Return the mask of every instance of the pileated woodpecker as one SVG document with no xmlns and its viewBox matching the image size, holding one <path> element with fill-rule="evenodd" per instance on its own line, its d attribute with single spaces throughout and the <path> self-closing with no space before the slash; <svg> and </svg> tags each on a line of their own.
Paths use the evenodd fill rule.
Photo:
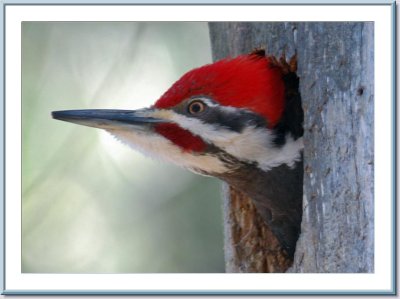
<svg viewBox="0 0 400 299">
<path fill-rule="evenodd" d="M 166 160 L 200 174 L 220 178 L 247 195 L 253 199 L 258 211 L 288 254 L 292 258 L 300 230 L 302 209 L 301 194 L 292 194 L 291 183 L 272 178 L 269 173 L 272 169 L 276 171 L 292 169 L 300 179 L 303 175 L 302 158 L 303 115 L 298 87 L 298 78 L 295 73 L 296 63 L 294 58 L 288 64 L 285 58 L 278 59 L 266 56 L 264 50 L 255 50 L 250 54 L 226 59 L 189 71 L 170 87 L 152 107 L 138 110 L 110 110 L 104 109 L 56 111 L 52 113 L 53 118 L 87 126 L 104 129 L 123 142 L 142 153 Z M 281 194 L 278 200 L 272 200 L 274 189 L 279 185 L 287 194 Z"/>
</svg>

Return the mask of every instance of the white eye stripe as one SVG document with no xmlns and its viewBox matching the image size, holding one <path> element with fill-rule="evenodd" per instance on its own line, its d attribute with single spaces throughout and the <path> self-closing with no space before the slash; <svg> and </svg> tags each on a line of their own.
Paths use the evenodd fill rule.
<svg viewBox="0 0 400 299">
<path fill-rule="evenodd" d="M 213 108 L 217 107 L 222 110 L 228 112 L 233 113 L 237 113 L 238 110 L 243 110 L 251 112 L 250 110 L 244 108 L 240 108 L 231 106 L 227 106 L 221 105 L 212 100 L 208 98 L 196 97 L 197 98 L 193 98 L 191 102 L 196 101 L 201 101 L 207 105 L 208 107 L 212 107 Z"/>
<path fill-rule="evenodd" d="M 194 98 L 190 101 L 189 105 L 194 102 L 197 101 L 201 101 L 209 107 L 220 107 L 220 105 L 211 100 L 207 98 L 200 97 L 196 97 Z"/>
<path fill-rule="evenodd" d="M 220 106 L 220 105 L 208 99 L 203 99 L 203 101 L 207 106 L 212 107 L 216 107 Z"/>
</svg>

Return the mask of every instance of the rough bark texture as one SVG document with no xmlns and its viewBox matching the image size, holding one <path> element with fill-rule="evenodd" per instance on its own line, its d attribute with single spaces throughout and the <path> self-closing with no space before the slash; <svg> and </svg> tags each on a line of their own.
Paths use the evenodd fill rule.
<svg viewBox="0 0 400 299">
<path fill-rule="evenodd" d="M 293 263 L 282 249 L 278 241 L 259 215 L 252 200 L 241 192 L 224 183 L 223 190 L 225 195 L 223 208 L 225 215 L 225 246 L 226 272 L 239 272 L 243 273 L 256 272 L 285 272 L 290 266 Z"/>
<path fill-rule="evenodd" d="M 300 23 L 280 22 L 276 23 L 210 23 L 210 32 L 214 59 L 246 53 L 257 47 L 265 47 L 268 54 L 280 56 L 284 50 L 289 58 L 297 50 L 300 87 L 305 115 L 304 126 L 304 185 L 302 231 L 297 245 L 294 263 L 288 272 L 373 272 L 374 258 L 374 205 L 373 201 L 374 187 L 373 173 L 374 163 L 373 151 L 374 103 L 373 51 L 374 47 L 374 23 Z M 225 220 L 225 245 L 228 272 L 266 272 L 282 270 L 285 266 L 276 250 L 274 238 L 258 219 L 250 201 L 231 189 L 225 188 L 224 208 Z"/>
</svg>

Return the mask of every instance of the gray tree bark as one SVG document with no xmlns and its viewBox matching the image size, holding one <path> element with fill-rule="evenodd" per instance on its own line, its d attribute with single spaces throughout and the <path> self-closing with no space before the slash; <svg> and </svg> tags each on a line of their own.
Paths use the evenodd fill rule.
<svg viewBox="0 0 400 299">
<path fill-rule="evenodd" d="M 297 51 L 298 71 L 304 114 L 304 144 L 303 218 L 300 237 L 297 244 L 294 262 L 287 272 L 373 272 L 374 258 L 374 173 L 373 135 L 374 119 L 374 70 L 373 66 L 374 26 L 372 22 L 332 23 L 307 23 L 278 22 L 274 23 L 209 23 L 214 60 L 246 53 L 258 47 L 264 47 L 269 55 L 280 56 L 284 51 L 288 58 Z M 276 242 L 266 227 L 260 222 L 251 206 L 251 200 L 229 187 L 225 187 L 224 205 L 225 247 L 227 272 L 281 272 L 287 269 L 288 263 L 275 248 Z"/>
</svg>

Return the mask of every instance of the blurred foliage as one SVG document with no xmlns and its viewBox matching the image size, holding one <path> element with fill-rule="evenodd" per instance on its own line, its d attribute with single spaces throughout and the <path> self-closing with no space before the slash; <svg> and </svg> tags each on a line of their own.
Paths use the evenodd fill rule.
<svg viewBox="0 0 400 299">
<path fill-rule="evenodd" d="M 22 28 L 22 107 L 23 145 L 22 164 L 22 271 L 40 273 L 124 273 L 157 272 L 224 272 L 219 182 L 215 179 L 199 176 L 174 166 L 147 159 L 118 142 L 103 131 L 53 120 L 50 115 L 52 110 L 98 108 L 111 108 L 132 109 L 150 105 L 176 80 L 185 72 L 195 67 L 211 62 L 210 46 L 207 24 L 191 22 L 148 23 L 124 22 L 24 22 Z"/>
</svg>

